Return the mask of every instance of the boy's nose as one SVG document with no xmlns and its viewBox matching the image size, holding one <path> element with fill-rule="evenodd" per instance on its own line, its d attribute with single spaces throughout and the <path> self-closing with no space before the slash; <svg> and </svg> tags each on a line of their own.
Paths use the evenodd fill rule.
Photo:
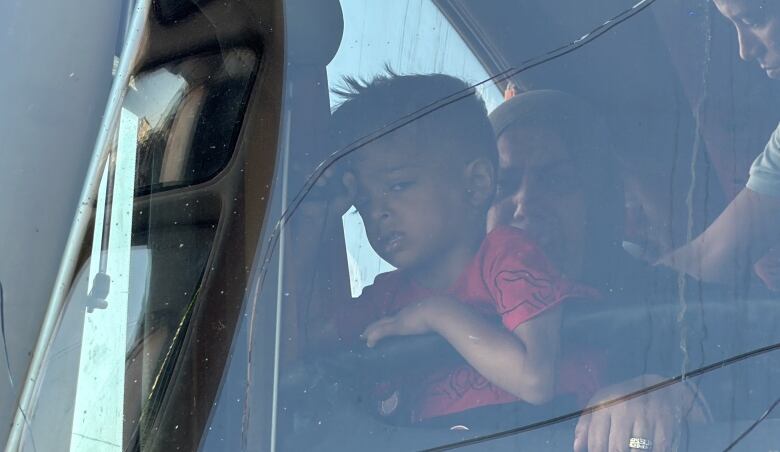
<svg viewBox="0 0 780 452">
<path fill-rule="evenodd" d="M 371 203 L 370 216 L 373 221 L 379 221 L 386 220 L 389 216 L 389 211 L 387 208 L 386 203 L 381 200 L 376 200 Z"/>
</svg>

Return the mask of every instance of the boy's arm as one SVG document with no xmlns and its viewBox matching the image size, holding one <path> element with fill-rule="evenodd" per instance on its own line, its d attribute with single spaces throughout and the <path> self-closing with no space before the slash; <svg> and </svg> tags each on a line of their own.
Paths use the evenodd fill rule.
<svg viewBox="0 0 780 452">
<path fill-rule="evenodd" d="M 434 330 L 445 338 L 466 360 L 474 368 L 489 381 L 528 403 L 543 404 L 551 399 L 555 390 L 557 360 L 560 344 L 561 307 L 557 306 L 523 323 L 510 332 L 500 325 L 491 322 L 466 306 L 459 303 L 460 309 L 443 309 L 433 322 Z"/>
<path fill-rule="evenodd" d="M 556 306 L 521 324 L 511 332 L 462 303 L 448 298 L 433 298 L 406 308 L 394 316 L 383 319 L 369 326 L 363 334 L 370 347 L 386 336 L 418 334 L 433 332 L 440 334 L 460 353 L 467 362 L 489 381 L 528 403 L 541 404 L 549 401 L 553 394 L 556 380 L 556 367 L 560 344 L 561 307 Z"/>
<path fill-rule="evenodd" d="M 689 274 L 698 279 L 714 282 L 732 282 L 736 271 L 749 268 L 760 258 L 768 252 L 769 248 L 780 241 L 780 230 L 777 226 L 780 220 L 780 198 L 760 194 L 745 187 L 726 208 L 722 214 L 696 239 L 662 258 L 658 263 Z"/>
<path fill-rule="evenodd" d="M 288 243 L 285 264 L 286 310 L 291 328 L 302 328 L 300 336 L 305 339 L 305 344 L 298 344 L 304 348 L 334 342 L 337 338 L 335 319 L 345 299 L 349 299 L 348 280 L 346 264 L 341 266 L 334 265 L 333 256 L 344 251 L 341 217 L 351 204 L 352 192 L 349 176 L 345 175 L 342 181 L 332 181 L 336 171 L 328 169 L 314 188 L 315 196 L 305 198 L 287 224 Z"/>
</svg>

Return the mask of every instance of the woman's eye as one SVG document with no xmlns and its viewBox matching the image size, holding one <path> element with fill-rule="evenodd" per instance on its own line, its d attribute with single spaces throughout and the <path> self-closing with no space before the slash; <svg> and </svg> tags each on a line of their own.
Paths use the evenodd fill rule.
<svg viewBox="0 0 780 452">
<path fill-rule="evenodd" d="M 577 177 L 574 175 L 563 173 L 550 175 L 547 179 L 548 187 L 551 192 L 562 194 L 566 194 L 574 190 L 578 187 Z"/>
</svg>

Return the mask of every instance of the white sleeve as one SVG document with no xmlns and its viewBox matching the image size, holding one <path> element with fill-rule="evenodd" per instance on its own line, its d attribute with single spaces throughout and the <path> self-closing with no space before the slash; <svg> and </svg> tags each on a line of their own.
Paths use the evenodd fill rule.
<svg viewBox="0 0 780 452">
<path fill-rule="evenodd" d="M 776 196 L 780 196 L 780 125 L 778 125 L 769 140 L 763 152 L 756 158 L 751 167 L 748 181 L 746 185 L 748 189 L 763 195 Z"/>
</svg>

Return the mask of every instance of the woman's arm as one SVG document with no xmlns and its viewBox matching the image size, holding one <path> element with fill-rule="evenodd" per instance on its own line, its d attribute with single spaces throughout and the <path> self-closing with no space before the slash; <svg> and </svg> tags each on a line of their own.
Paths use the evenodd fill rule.
<svg viewBox="0 0 780 452">
<path fill-rule="evenodd" d="M 780 242 L 780 197 L 762 195 L 745 187 L 726 208 L 722 214 L 696 239 L 662 258 L 658 263 L 689 274 L 698 279 L 714 282 L 732 282 L 735 272 L 749 268 L 770 250 L 772 246 Z"/>
<path fill-rule="evenodd" d="M 363 334 L 370 346 L 387 336 L 419 334 L 434 332 L 444 337 L 463 357 L 473 367 L 490 382 L 525 401 L 534 404 L 542 404 L 552 399 L 556 378 L 556 366 L 560 343 L 561 308 L 557 306 L 523 323 L 512 332 L 489 320 L 464 304 L 448 298 L 434 298 L 406 308 L 394 316 L 382 319 L 369 326 Z"/>
</svg>

